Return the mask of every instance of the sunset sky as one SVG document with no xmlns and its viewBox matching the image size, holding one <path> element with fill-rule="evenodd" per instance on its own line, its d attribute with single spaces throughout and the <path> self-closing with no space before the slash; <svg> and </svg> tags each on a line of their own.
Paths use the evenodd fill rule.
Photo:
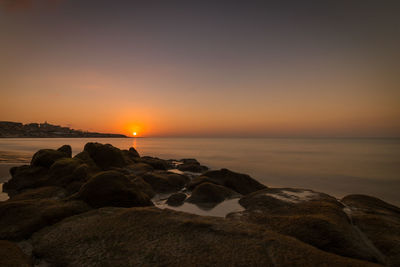
<svg viewBox="0 0 400 267">
<path fill-rule="evenodd" d="M 315 137 L 400 137 L 400 1 L 278 1 L 274 4 L 266 1 L 162 1 L 0 0 L 0 120 L 24 122 L 47 122 L 85 130 L 129 134 L 135 131 L 141 136 L 184 136 Z"/>
</svg>

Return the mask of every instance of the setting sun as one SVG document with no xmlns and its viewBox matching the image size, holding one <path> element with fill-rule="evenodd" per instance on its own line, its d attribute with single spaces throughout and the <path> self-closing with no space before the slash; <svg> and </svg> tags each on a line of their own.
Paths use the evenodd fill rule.
<svg viewBox="0 0 400 267">
<path fill-rule="evenodd" d="M 138 134 L 135 132 L 133 132 L 133 136 L 136 136 Z"/>
</svg>

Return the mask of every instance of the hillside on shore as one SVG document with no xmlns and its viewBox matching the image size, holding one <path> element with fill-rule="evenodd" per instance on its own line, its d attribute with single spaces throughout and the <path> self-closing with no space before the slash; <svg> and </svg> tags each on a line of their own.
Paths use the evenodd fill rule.
<svg viewBox="0 0 400 267">
<path fill-rule="evenodd" d="M 84 131 L 80 130 L 75 130 L 68 127 L 64 127 L 57 125 L 53 125 L 46 122 L 44 123 L 33 123 L 25 124 L 17 122 L 0 121 L 0 138 L 55 138 L 59 137 L 68 138 L 96 137 L 103 138 L 105 137 L 110 138 L 123 138 L 127 136 L 120 134 L 101 133 Z"/>
</svg>

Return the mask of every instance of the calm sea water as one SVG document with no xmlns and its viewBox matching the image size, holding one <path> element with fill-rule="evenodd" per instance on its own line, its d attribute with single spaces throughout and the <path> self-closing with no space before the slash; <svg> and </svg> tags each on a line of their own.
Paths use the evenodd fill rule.
<svg viewBox="0 0 400 267">
<path fill-rule="evenodd" d="M 24 162 L 29 162 L 33 153 L 42 148 L 57 148 L 64 144 L 71 144 L 74 154 L 79 153 L 87 142 L 92 141 L 111 144 L 117 147 L 126 149 L 133 145 L 141 155 L 155 156 L 166 159 L 195 158 L 212 169 L 225 168 L 248 174 L 264 184 L 273 187 L 294 187 L 311 189 L 328 193 L 339 198 L 349 194 L 366 194 L 375 196 L 400 206 L 400 139 L 283 139 L 209 138 L 149 138 L 103 139 L 81 138 L 79 139 L 0 139 L 0 161 L 2 169 L 0 175 L 1 183 L 9 178 L 7 170 L 10 166 Z"/>
</svg>

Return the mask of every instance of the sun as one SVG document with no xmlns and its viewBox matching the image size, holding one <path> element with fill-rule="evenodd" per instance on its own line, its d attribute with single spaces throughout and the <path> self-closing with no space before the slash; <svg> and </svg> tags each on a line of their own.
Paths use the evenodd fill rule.
<svg viewBox="0 0 400 267">
<path fill-rule="evenodd" d="M 137 135 L 137 132 L 134 132 L 132 133 L 134 137 L 135 136 Z"/>
</svg>

